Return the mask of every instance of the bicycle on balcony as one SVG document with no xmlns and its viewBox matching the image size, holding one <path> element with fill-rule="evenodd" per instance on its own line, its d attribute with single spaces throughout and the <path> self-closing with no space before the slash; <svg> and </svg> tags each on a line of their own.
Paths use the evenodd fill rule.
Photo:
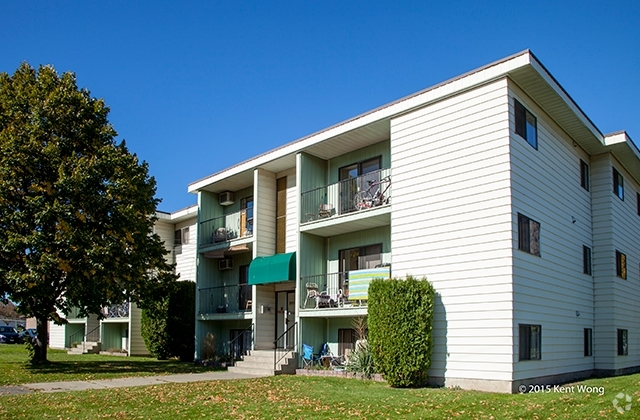
<svg viewBox="0 0 640 420">
<path fill-rule="evenodd" d="M 357 210 L 363 210 L 390 203 L 390 195 L 386 195 L 389 189 L 391 184 L 390 176 L 387 176 L 378 181 L 369 180 L 367 181 L 369 185 L 367 189 L 356 194 L 354 198 L 354 205 Z"/>
</svg>

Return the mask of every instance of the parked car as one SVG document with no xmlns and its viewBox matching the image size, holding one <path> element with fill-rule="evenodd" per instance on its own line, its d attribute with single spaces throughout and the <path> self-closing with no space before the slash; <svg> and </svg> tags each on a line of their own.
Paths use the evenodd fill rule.
<svg viewBox="0 0 640 420">
<path fill-rule="evenodd" d="M 23 341 L 19 334 L 14 327 L 6 326 L 0 326 L 0 335 L 4 336 L 5 340 L 3 341 L 6 343 L 22 343 Z"/>
<path fill-rule="evenodd" d="M 20 336 L 23 342 L 31 341 L 35 339 L 37 335 L 36 329 L 34 328 L 29 328 L 19 333 Z"/>
</svg>

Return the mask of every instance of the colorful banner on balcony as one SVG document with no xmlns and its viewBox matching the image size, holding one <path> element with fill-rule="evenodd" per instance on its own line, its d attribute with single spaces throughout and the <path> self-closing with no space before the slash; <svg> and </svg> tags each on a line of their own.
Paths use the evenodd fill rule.
<svg viewBox="0 0 640 420">
<path fill-rule="evenodd" d="M 349 300 L 368 300 L 368 290 L 371 280 L 376 279 L 388 279 L 390 276 L 390 267 L 381 267 L 379 268 L 349 271 Z"/>
</svg>

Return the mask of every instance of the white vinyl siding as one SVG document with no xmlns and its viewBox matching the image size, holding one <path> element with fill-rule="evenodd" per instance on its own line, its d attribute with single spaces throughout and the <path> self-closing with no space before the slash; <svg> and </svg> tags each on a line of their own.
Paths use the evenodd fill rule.
<svg viewBox="0 0 640 420">
<path fill-rule="evenodd" d="M 168 223 L 162 220 L 157 220 L 154 226 L 155 233 L 159 235 L 161 239 L 164 243 L 165 249 L 170 252 L 164 257 L 170 265 L 174 262 L 174 223 Z"/>
<path fill-rule="evenodd" d="M 197 237 L 197 221 L 195 217 L 193 219 L 179 223 L 175 225 L 175 230 L 182 229 L 188 227 L 189 231 L 189 240 L 188 244 L 179 245 L 175 247 L 175 253 L 176 273 L 180 276 L 179 280 L 181 281 L 185 280 L 194 281 L 196 280 L 196 271 Z"/>
<path fill-rule="evenodd" d="M 53 349 L 65 349 L 65 340 L 66 340 L 65 336 L 66 326 L 64 325 L 56 325 L 53 321 L 49 321 L 49 347 Z"/>
<path fill-rule="evenodd" d="M 434 333 L 433 363 L 428 375 L 434 377 L 446 377 L 447 383 L 454 383 L 458 378 L 482 381 L 511 381 L 513 339 L 512 310 L 511 259 L 512 254 L 509 149 L 509 118 L 506 80 L 501 80 L 409 113 L 391 121 L 392 214 L 391 220 L 392 268 L 394 276 L 424 276 L 433 283 L 437 294 Z"/>
<path fill-rule="evenodd" d="M 573 142 L 551 119 L 514 85 L 509 86 L 511 128 L 515 126 L 513 111 L 514 97 L 536 116 L 538 131 L 538 149 L 533 149 L 511 129 L 511 150 L 513 218 L 513 280 L 514 302 L 513 322 L 514 334 L 518 334 L 518 324 L 542 325 L 541 360 L 522 360 L 514 364 L 514 380 L 588 370 L 593 369 L 593 358 L 583 358 L 583 330 L 593 326 L 593 278 L 583 275 L 583 244 L 592 247 L 591 226 L 591 205 L 589 193 L 580 186 L 580 160 L 589 160 L 582 150 L 573 146 Z M 518 212 L 540 223 L 540 257 L 518 250 Z M 514 359 L 518 361 L 519 337 L 514 337 Z"/>
<path fill-rule="evenodd" d="M 254 309 L 254 348 L 260 350 L 274 349 L 273 343 L 275 339 L 276 323 L 276 317 L 278 313 L 275 300 L 276 294 L 274 284 L 255 286 L 254 291 L 254 302 L 257 302 L 257 306 Z M 260 306 L 265 308 L 264 313 L 260 313 Z M 271 311 L 266 310 L 270 307 Z"/>
<path fill-rule="evenodd" d="M 638 218 L 635 200 L 621 200 L 614 194 L 612 173 L 614 166 L 624 178 L 626 196 L 634 197 L 640 189 L 637 183 L 611 155 L 600 155 L 592 158 L 592 182 L 594 217 L 594 248 L 593 257 L 596 298 L 596 322 L 594 330 L 594 353 L 596 357 L 596 369 L 617 370 L 640 365 L 640 331 L 636 322 L 640 315 L 640 275 L 639 271 L 640 259 L 640 218 Z M 628 329 L 629 353 L 624 358 L 617 355 L 617 329 Z M 616 249 L 626 255 L 627 276 L 626 280 L 616 276 L 616 268 L 615 253 Z"/>
<path fill-rule="evenodd" d="M 276 212 L 276 174 L 260 169 L 256 169 L 254 173 L 254 230 L 255 240 L 253 257 L 275 255 Z"/>
<path fill-rule="evenodd" d="M 276 179 L 287 176 L 286 191 L 286 228 L 285 251 L 286 253 L 295 252 L 297 249 L 297 242 L 298 213 L 299 192 L 296 183 L 296 173 L 295 168 L 290 168 L 292 169 L 277 174 Z"/>
</svg>

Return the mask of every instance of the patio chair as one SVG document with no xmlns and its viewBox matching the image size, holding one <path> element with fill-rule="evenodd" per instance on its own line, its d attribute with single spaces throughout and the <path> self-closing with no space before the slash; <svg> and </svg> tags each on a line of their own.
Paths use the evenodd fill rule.
<svg viewBox="0 0 640 420">
<path fill-rule="evenodd" d="M 326 367 L 335 366 L 340 366 L 342 363 L 342 358 L 339 356 L 335 356 L 331 351 L 328 343 L 324 343 L 321 350 L 319 357 L 319 362 Z"/>
<path fill-rule="evenodd" d="M 318 212 L 318 217 L 321 218 L 327 218 L 332 216 L 332 213 L 334 208 L 333 204 L 320 204 L 320 206 Z"/>
<path fill-rule="evenodd" d="M 304 307 L 306 308 L 308 300 L 311 299 L 315 299 L 316 296 L 319 295 L 319 289 L 317 283 L 306 283 L 307 297 L 306 295 L 305 303 Z"/>
<path fill-rule="evenodd" d="M 314 350 L 314 347 L 306 344 L 303 344 L 302 360 L 304 369 L 308 369 L 318 362 L 318 357 L 313 354 Z"/>
</svg>

